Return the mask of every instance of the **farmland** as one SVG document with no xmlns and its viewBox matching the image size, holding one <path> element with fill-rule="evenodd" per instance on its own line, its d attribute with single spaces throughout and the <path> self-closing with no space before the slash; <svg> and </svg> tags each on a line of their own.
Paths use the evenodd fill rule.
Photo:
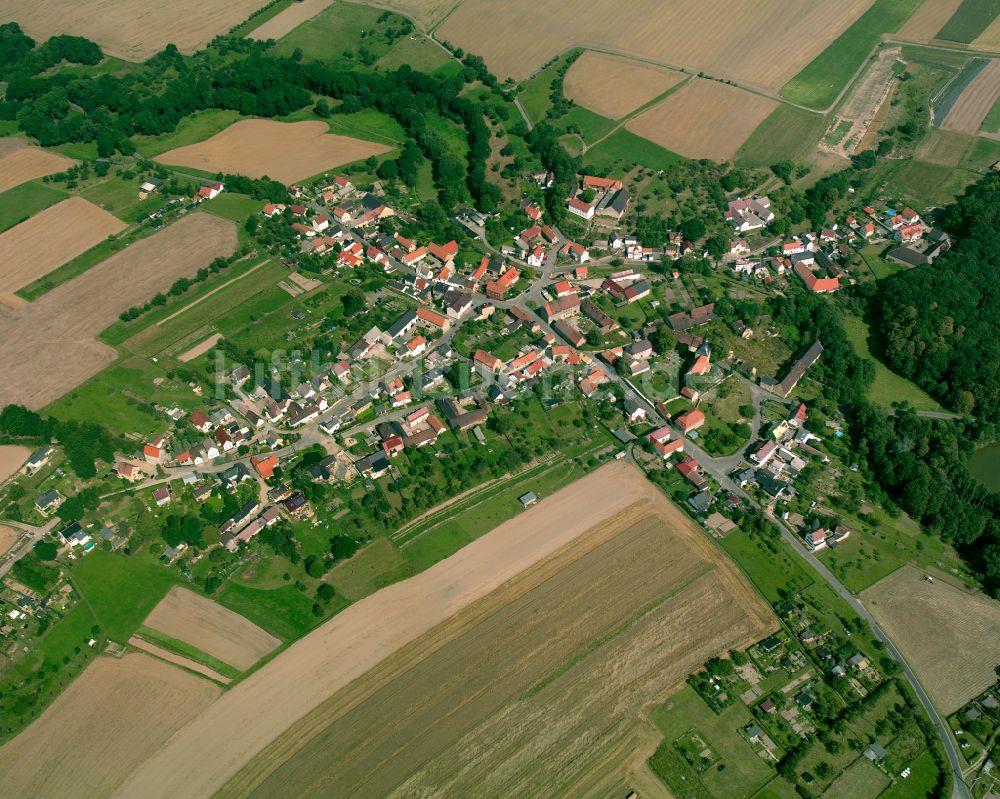
<svg viewBox="0 0 1000 799">
<path fill-rule="evenodd" d="M 31 450 L 26 447 L 15 445 L 0 445 L 0 482 L 6 481 L 9 477 L 17 472 L 31 454 Z"/>
<path fill-rule="evenodd" d="M 826 125 L 825 117 L 781 103 L 746 140 L 736 156 L 737 163 L 741 165 L 754 166 L 769 165 L 786 158 L 793 159 L 804 158 L 814 148 Z"/>
<path fill-rule="evenodd" d="M 1000 607 L 994 601 L 980 595 L 973 595 L 940 580 L 928 583 L 917 569 L 906 566 L 880 581 L 861 595 L 878 622 L 903 653 L 932 699 L 943 713 L 951 714 L 996 680 L 995 668 L 1000 659 Z"/>
<path fill-rule="evenodd" d="M 0 21 L 16 20 L 30 36 L 43 39 L 56 34 L 71 34 L 85 37 L 98 43 L 106 53 L 130 61 L 143 61 L 160 51 L 170 42 L 184 52 L 192 52 L 205 44 L 216 35 L 225 32 L 265 4 L 266 0 L 235 0 L 218 7 L 195 0 L 181 0 L 168 4 L 145 2 L 139 6 L 129 0 L 84 0 L 70 4 L 57 0 L 42 0 L 29 4 L 16 0 L 0 0 Z"/>
<path fill-rule="evenodd" d="M 564 92 L 567 98 L 603 116 L 613 119 L 619 119 L 657 97 L 685 79 L 682 73 L 641 62 L 588 50 L 574 62 L 565 76 Z"/>
<path fill-rule="evenodd" d="M 154 235 L 140 241 L 38 299 L 0 319 L 0 358 L 8 370 L 0 403 L 18 402 L 37 408 L 52 401 L 97 372 L 114 358 L 114 351 L 93 339 L 99 332 L 113 322 L 122 310 L 146 301 L 159 291 L 165 291 L 178 277 L 189 277 L 217 256 L 229 255 L 236 247 L 236 232 L 232 223 L 206 214 L 196 214 L 185 218 Z"/>
<path fill-rule="evenodd" d="M 898 32 L 897 37 L 908 41 L 927 42 L 936 38 L 938 33 L 959 7 L 963 0 L 936 0 L 932 2 L 924 2 L 917 11 Z"/>
<path fill-rule="evenodd" d="M 985 119 L 1000 97 L 1000 59 L 994 59 L 987 64 L 961 93 L 942 122 L 941 127 L 945 129 L 974 135 L 979 131 Z"/>
<path fill-rule="evenodd" d="M 241 616 L 210 600 L 181 587 L 173 587 L 144 621 L 145 626 L 187 643 L 216 658 L 241 670 L 246 670 L 281 642 Z"/>
<path fill-rule="evenodd" d="M 967 44 L 973 42 L 989 27 L 991 22 L 1000 14 L 1000 2 L 996 0 L 964 0 L 959 7 L 938 33 L 937 38 L 945 40 Z"/>
<path fill-rule="evenodd" d="M 382 788 L 394 788 L 424 764 L 415 781 L 433 780 L 443 767 L 457 783 L 478 777 L 499 782 L 538 778 L 537 769 L 526 765 L 533 755 L 554 748 L 565 780 L 580 761 L 567 762 L 573 750 L 586 762 L 593 751 L 584 732 L 592 730 L 606 744 L 637 728 L 642 701 L 670 689 L 703 658 L 753 639 L 770 627 L 769 614 L 726 560 L 720 563 L 705 538 L 632 467 L 615 462 L 580 480 L 418 575 L 360 600 L 236 686 L 124 785 L 119 795 L 171 796 L 183 779 L 186 791 L 213 792 L 253 758 L 252 771 L 239 774 L 229 788 L 239 794 L 256 785 L 285 760 L 298 763 L 324 751 L 323 743 L 341 734 L 352 721 L 378 729 L 348 767 L 334 769 L 341 752 L 329 752 L 311 775 L 318 782 L 337 769 L 337 784 L 355 783 L 387 752 L 400 752 L 372 776 Z M 506 752 L 509 745 L 515 750 L 506 770 L 469 759 L 469 752 Z M 475 690 L 466 712 L 438 719 L 444 706 L 455 707 L 454 690 Z M 386 687 L 420 686 L 414 694 L 407 689 L 412 714 L 400 712 L 399 694 Z M 546 726 L 533 723 L 539 717 L 564 720 L 551 730 L 550 743 L 536 737 Z M 465 748 L 457 745 L 464 732 L 498 744 Z M 508 725 L 487 718 L 491 707 L 517 714 Z M 284 786 L 284 795 L 297 792 L 309 775 L 294 768 L 296 787 Z M 499 663 L 495 644 L 502 629 L 511 632 Z M 383 701 L 395 696 L 392 717 L 402 723 L 387 725 Z M 588 706 L 595 707 L 581 718 L 553 708 Z M 686 621 L 694 610 L 711 625 Z M 453 768 L 460 754 L 470 771 Z M 515 708 L 511 703 L 527 691 L 527 700 Z M 284 702 L 270 702 L 279 686 Z M 552 629 L 560 629 L 559 643 L 553 646 Z M 364 794 L 381 792 L 368 783 Z M 260 789 L 269 792 L 274 775 Z M 423 731 L 411 736 L 411 723 Z M 631 591 L 619 590 L 624 579 Z"/>
<path fill-rule="evenodd" d="M 980 36 L 976 38 L 972 44 L 973 48 L 989 51 L 994 51 L 1000 49 L 1000 15 L 989 24 Z"/>
<path fill-rule="evenodd" d="M 327 124 L 319 121 L 284 123 L 268 120 L 242 120 L 204 141 L 168 151 L 156 157 L 158 162 L 215 173 L 219 172 L 240 174 L 256 178 L 266 176 L 285 183 L 292 183 L 337 166 L 388 152 L 392 148 L 383 145 L 328 133 Z"/>
<path fill-rule="evenodd" d="M 730 159 L 777 105 L 775 101 L 714 81 L 696 79 L 672 94 L 661 103 L 629 121 L 626 126 L 629 130 L 681 155 L 694 158 Z"/>
<path fill-rule="evenodd" d="M 790 0 L 759 6 L 735 6 L 725 0 L 684 0 L 668 4 L 654 0 L 589 6 L 583 14 L 577 6 L 556 0 L 521 0 L 500 4 L 480 0 L 466 0 L 437 28 L 437 36 L 482 56 L 497 75 L 522 80 L 555 55 L 571 46 L 602 48 L 688 68 L 775 91 L 837 37 L 867 6 L 866 0 L 844 0 L 806 6 Z M 519 47 L 507 46 L 510 41 L 519 41 Z"/>
<path fill-rule="evenodd" d="M 25 140 L 14 138 L 0 139 L 0 192 L 4 192 L 24 182 L 65 170 L 74 164 L 75 160 L 35 147 L 30 147 Z"/>
<path fill-rule="evenodd" d="M 80 255 L 103 240 L 125 228 L 125 223 L 89 202 L 79 197 L 71 197 L 48 208 L 0 235 L 0 293 L 12 293 Z"/>
<path fill-rule="evenodd" d="M 135 767 L 164 744 L 167 739 L 219 695 L 219 689 L 210 682 L 143 654 L 130 654 L 120 659 L 100 657 L 66 689 L 43 715 L 14 740 L 0 748 L 0 767 L 4 775 L 4 791 L 11 796 L 27 796 L 44 799 L 110 795 Z M 82 741 L 95 741 L 96 746 L 82 745 Z"/>
</svg>

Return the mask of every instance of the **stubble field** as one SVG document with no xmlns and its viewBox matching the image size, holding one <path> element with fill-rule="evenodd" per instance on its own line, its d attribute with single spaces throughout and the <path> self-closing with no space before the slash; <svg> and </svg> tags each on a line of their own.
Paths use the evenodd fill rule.
<svg viewBox="0 0 1000 799">
<path fill-rule="evenodd" d="M 963 91 L 942 122 L 941 127 L 948 130 L 975 135 L 979 131 L 986 116 L 1000 97 L 1000 59 L 994 59 L 975 77 Z"/>
<path fill-rule="evenodd" d="M 565 96 L 582 106 L 611 119 L 619 119 L 657 97 L 686 78 L 683 73 L 646 63 L 587 50 L 572 64 L 565 77 L 564 90 Z"/>
<path fill-rule="evenodd" d="M 675 0 L 669 4 L 658 0 L 634 0 L 628 3 L 595 3 L 584 6 L 567 0 L 513 0 L 501 3 L 484 0 L 465 0 L 439 27 L 436 35 L 484 58 L 495 75 L 522 80 L 554 56 L 572 46 L 602 48 L 702 71 L 774 92 L 795 75 L 871 5 L 872 0 L 838 0 L 803 5 L 799 0 L 776 0 L 772 3 L 735 5 L 727 0 Z M 510 41 L 518 41 L 518 47 L 509 47 Z"/>
<path fill-rule="evenodd" d="M 625 125 L 627 129 L 676 153 L 692 158 L 731 159 L 754 131 L 778 105 L 776 101 L 715 81 L 695 79 L 657 105 L 634 118 Z"/>
<path fill-rule="evenodd" d="M 73 159 L 32 146 L 23 139 L 8 137 L 0 140 L 0 192 L 4 192 L 24 182 L 68 169 L 76 163 Z"/>
<path fill-rule="evenodd" d="M 210 796 L 228 783 L 221 795 L 323 795 L 381 796 L 394 790 L 418 796 L 422 785 L 447 771 L 448 793 L 468 795 L 468 786 L 489 784 L 512 789 L 530 782 L 533 794 L 576 782 L 607 746 L 630 744 L 643 725 L 639 710 L 645 702 L 670 690 L 707 657 L 759 638 L 772 628 L 772 615 L 730 563 L 633 467 L 617 462 L 585 477 L 422 573 L 360 600 L 233 688 L 123 784 L 118 796 Z"/>
<path fill-rule="evenodd" d="M 209 599 L 175 585 L 154 608 L 144 622 L 145 626 L 187 643 L 216 658 L 241 670 L 247 669 L 280 644 L 279 640 L 242 616 Z"/>
<path fill-rule="evenodd" d="M 224 33 L 248 17 L 252 12 L 265 5 L 268 0 L 231 0 L 225 3 L 207 3 L 202 0 L 175 0 L 170 3 L 128 0 L 37 0 L 29 4 L 19 0 L 0 0 L 0 22 L 17 21 L 31 37 L 42 40 L 56 34 L 71 34 L 85 37 L 98 43 L 107 54 L 131 61 L 143 61 L 160 51 L 169 43 L 175 44 L 182 52 L 190 53 L 204 45 L 216 35 Z"/>
<path fill-rule="evenodd" d="M 96 341 L 94 336 L 117 319 L 121 311 L 147 301 L 158 292 L 166 291 L 177 278 L 193 276 L 199 268 L 207 266 L 215 257 L 231 255 L 238 243 L 234 223 L 208 214 L 195 213 L 149 237 L 140 240 L 76 278 L 57 287 L 34 302 L 17 309 L 0 308 L 0 367 L 6 376 L 0 385 L 0 404 L 17 403 L 36 409 L 53 401 L 99 371 L 117 355 L 113 349 Z"/>
<path fill-rule="evenodd" d="M 931 583 L 924 580 L 919 570 L 906 566 L 887 576 L 862 594 L 864 602 L 885 632 L 896 644 L 912 667 L 929 695 L 942 713 L 949 715 L 996 681 L 995 668 L 1000 661 L 1000 603 L 979 594 L 973 595 L 940 580 Z"/>
<path fill-rule="evenodd" d="M 156 161 L 166 164 L 192 168 L 214 173 L 219 172 L 245 175 L 254 178 L 267 177 L 289 184 L 344 164 L 389 152 L 392 148 L 384 145 L 329 133 L 328 124 L 318 121 L 284 123 L 271 120 L 252 119 L 239 121 L 205 141 L 171 150 L 156 157 Z"/>
<path fill-rule="evenodd" d="M 1000 15 L 983 31 L 981 35 L 973 41 L 972 45 L 973 49 L 989 51 L 995 51 L 1000 50 Z"/>
<path fill-rule="evenodd" d="M 80 255 L 107 238 L 125 228 L 126 224 L 108 212 L 79 197 L 70 197 L 44 210 L 0 235 L 0 294 L 12 293 Z"/>
<path fill-rule="evenodd" d="M 99 656 L 27 730 L 0 748 L 0 771 L 3 775 L 3 792 L 5 796 L 38 799 L 69 799 L 110 795 L 135 767 L 164 744 L 172 734 L 220 695 L 219 688 L 210 682 L 138 652 L 119 659 Z"/>
<path fill-rule="evenodd" d="M 937 34 L 952 16 L 961 4 L 963 0 L 925 0 L 920 7 L 898 32 L 895 38 L 918 42 L 928 42 L 936 38 Z"/>
</svg>

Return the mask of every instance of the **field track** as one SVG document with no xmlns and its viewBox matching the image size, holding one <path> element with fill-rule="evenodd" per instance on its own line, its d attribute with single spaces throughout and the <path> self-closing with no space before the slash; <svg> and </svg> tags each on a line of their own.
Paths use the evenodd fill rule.
<svg viewBox="0 0 1000 799">
<path fill-rule="evenodd" d="M 1000 59 L 994 59 L 971 81 L 956 101 L 940 125 L 943 129 L 975 135 L 979 131 L 986 116 L 1000 97 Z"/>
<path fill-rule="evenodd" d="M 273 742 L 281 733 L 395 653 L 412 646 L 429 653 L 454 638 L 452 630 L 444 640 L 428 632 L 503 587 L 501 605 L 508 604 L 527 587 L 554 575 L 564 563 L 576 561 L 614 531 L 601 522 L 622 516 L 641 503 L 665 502 L 670 533 L 707 558 L 716 553 L 700 532 L 632 466 L 614 462 L 548 498 L 419 575 L 382 590 L 356 603 L 298 642 L 228 692 L 148 762 L 116 794 L 121 797 L 211 796 Z M 713 571 L 741 596 L 735 603 L 750 616 L 755 629 L 769 627 L 770 615 L 727 561 L 718 562 Z M 466 627 L 478 617 L 472 610 L 460 626 Z M 584 535 L 596 525 L 601 528 L 592 535 Z M 279 690 L 283 701 L 272 702 Z M 683 544 L 676 555 L 683 558 Z"/>
<path fill-rule="evenodd" d="M 17 310 L 0 308 L 0 366 L 6 375 L 0 386 L 0 404 L 19 403 L 35 409 L 45 406 L 90 377 L 115 358 L 115 350 L 94 340 L 96 335 L 116 320 L 121 311 L 149 300 L 157 292 L 166 291 L 178 277 L 190 277 L 216 257 L 230 255 L 238 245 L 234 223 L 205 213 L 194 213 L 151 236 L 138 241 L 79 276 Z"/>
<path fill-rule="evenodd" d="M 173 43 L 183 52 L 190 53 L 208 43 L 215 35 L 224 33 L 247 18 L 251 13 L 266 4 L 267 0 L 229 0 L 224 3 L 210 3 L 203 0 L 176 0 L 166 3 L 143 0 L 37 0 L 28 4 L 22 0 L 0 0 L 0 23 L 16 20 L 31 37 L 43 40 L 55 34 L 70 34 L 82 36 L 97 42 L 107 54 L 131 61 L 144 61 L 161 50 L 169 43 Z"/>
<path fill-rule="evenodd" d="M 565 77 L 564 91 L 567 98 L 603 116 L 613 119 L 620 119 L 676 85 L 687 77 L 683 73 L 642 62 L 587 50 L 572 64 Z"/>
<path fill-rule="evenodd" d="M 73 159 L 32 146 L 22 139 L 12 137 L 0 139 L 0 192 L 4 192 L 24 182 L 65 170 L 78 163 Z"/>
</svg>

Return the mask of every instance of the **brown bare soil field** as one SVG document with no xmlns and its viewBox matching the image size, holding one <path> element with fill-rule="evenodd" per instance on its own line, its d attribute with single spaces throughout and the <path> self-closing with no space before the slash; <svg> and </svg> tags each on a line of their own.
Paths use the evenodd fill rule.
<svg viewBox="0 0 1000 799">
<path fill-rule="evenodd" d="M 147 301 L 158 292 L 167 290 L 177 278 L 193 276 L 199 268 L 207 266 L 215 257 L 230 255 L 238 245 L 234 223 L 206 213 L 195 213 L 184 218 L 152 236 L 140 240 L 76 278 L 61 285 L 19 310 L 0 307 L 0 366 L 6 377 L 0 384 L 0 405 L 18 403 L 37 409 L 53 401 L 99 371 L 116 356 L 115 350 L 95 340 L 95 336 L 118 318 L 120 311 Z"/>
<path fill-rule="evenodd" d="M 477 724 L 491 701 L 504 707 L 511 692 L 535 686 L 540 699 L 602 634 L 617 646 L 651 640 L 643 625 L 666 624 L 668 614 L 698 613 L 697 632 L 676 632 L 690 650 L 671 674 L 655 677 L 665 689 L 682 680 L 687 669 L 712 654 L 760 635 L 773 624 L 770 614 L 728 560 L 721 560 L 706 538 L 632 466 L 615 462 L 572 484 L 419 575 L 384 589 L 354 604 L 233 688 L 135 773 L 117 796 L 211 796 L 244 767 L 225 794 L 244 795 L 298 750 L 312 753 L 328 734 L 344 734 L 337 718 L 359 718 L 362 702 L 375 713 L 389 685 L 420 684 L 427 697 L 396 694 L 396 711 L 380 720 L 381 734 L 398 724 L 400 740 L 416 747 L 358 795 L 370 795 L 395 786 L 423 762 L 416 751 L 426 743 L 439 748 L 424 751 L 437 756 Z M 372 749 L 336 778 L 338 785 L 351 783 L 389 744 L 360 733 L 358 742 Z M 469 706 L 440 688 L 442 681 L 469 692 Z M 297 775 L 315 787 L 332 767 L 318 762 L 316 775 Z M 709 609 L 691 610 L 681 596 L 707 601 Z M 309 785 L 284 788 L 284 795 L 309 795 Z M 436 727 L 410 725 L 409 710 Z M 449 709 L 465 720 L 465 729 L 452 725 Z M 496 669 L 502 688 L 488 691 Z M 437 723 L 449 733 L 435 736 Z M 673 648 L 668 638 L 657 645 Z"/>
<path fill-rule="evenodd" d="M 106 211 L 79 197 L 70 197 L 44 210 L 0 235 L 0 292 L 13 292 L 43 276 L 85 252 L 111 235 L 123 230 L 127 225 Z"/>
<path fill-rule="evenodd" d="M 995 51 L 1000 50 L 1000 17 L 997 17 L 971 45 L 971 48 L 988 51 Z"/>
<path fill-rule="evenodd" d="M 565 76 L 564 93 L 571 100 L 597 113 L 612 119 L 620 119 L 684 80 L 686 76 L 682 73 L 642 62 L 587 50 L 573 64 Z"/>
<path fill-rule="evenodd" d="M 4 778 L 5 796 L 50 799 L 109 796 L 137 765 L 158 749 L 175 732 L 220 694 L 218 686 L 146 655 L 134 653 L 120 659 L 100 657 L 56 699 L 37 721 L 0 749 L 0 771 Z"/>
<path fill-rule="evenodd" d="M 298 2 L 294 2 L 289 6 L 248 34 L 247 38 L 264 41 L 270 39 L 278 40 L 303 23 L 311 19 L 332 4 L 333 0 L 302 0 Z"/>
<path fill-rule="evenodd" d="M 629 121 L 626 125 L 627 129 L 668 149 L 687 157 L 723 160 L 731 158 L 751 134 L 777 106 L 776 101 L 715 81 L 695 79 L 657 105 Z"/>
<path fill-rule="evenodd" d="M 17 137 L 0 137 L 0 158 L 4 157 L 20 149 L 31 146 L 27 140 Z"/>
<path fill-rule="evenodd" d="M 1000 96 L 1000 59 L 994 59 L 972 80 L 959 97 L 941 124 L 943 129 L 975 135 L 979 131 L 984 119 Z"/>
<path fill-rule="evenodd" d="M 160 659 L 205 676 L 222 684 L 229 684 L 232 680 L 207 666 L 187 657 L 175 653 L 140 637 L 134 635 L 128 640 L 128 644 Z"/>
<path fill-rule="evenodd" d="M 927 582 L 919 570 L 906 566 L 886 577 L 864 592 L 861 597 L 880 625 L 899 648 L 917 675 L 929 695 L 942 713 L 951 714 L 996 681 L 995 667 L 1000 660 L 1000 603 L 979 594 L 971 594 L 941 581 Z"/>
<path fill-rule="evenodd" d="M 266 176 L 284 183 L 292 183 L 341 165 L 388 152 L 393 148 L 381 144 L 329 133 L 327 124 L 319 121 L 307 121 L 292 123 L 253 119 L 239 121 L 205 141 L 168 151 L 154 159 L 162 163 L 194 168 L 206 171 L 240 174 L 256 178 Z"/>
<path fill-rule="evenodd" d="M 961 4 L 963 0 L 926 0 L 893 38 L 918 42 L 928 42 L 934 39 L 938 33 L 955 12 Z"/>
<path fill-rule="evenodd" d="M 734 4 L 728 0 L 633 0 L 627 3 L 594 3 L 583 6 L 571 0 L 509 0 L 500 4 L 491 0 L 466 0 L 438 29 L 437 36 L 482 56 L 496 75 L 521 80 L 559 53 L 574 45 L 608 50 L 689 68 L 775 92 L 829 45 L 871 5 L 873 0 L 834 0 L 830 2 L 802 4 L 799 0 L 775 0 L 766 4 Z"/>
<path fill-rule="evenodd" d="M 221 334 L 216 333 L 176 357 L 181 362 L 188 362 L 208 352 L 223 338 Z"/>
<path fill-rule="evenodd" d="M 0 445 L 0 482 L 2 482 L 17 472 L 31 454 L 31 450 L 27 447 L 15 445 Z"/>
<path fill-rule="evenodd" d="M 11 549 L 18 540 L 20 533 L 17 529 L 0 525 L 0 556 L 4 555 L 7 551 Z"/>
<path fill-rule="evenodd" d="M 169 3 L 128 0 L 38 0 L 29 4 L 22 0 L 0 0 L 0 22 L 17 21 L 28 34 L 37 39 L 45 39 L 54 34 L 72 34 L 86 37 L 98 43 L 107 54 L 130 61 L 144 61 L 172 42 L 184 53 L 190 53 L 203 46 L 216 35 L 224 33 L 247 18 L 252 12 L 265 5 L 267 0 L 231 0 L 225 3 L 207 3 L 202 0 L 175 0 Z"/>
<path fill-rule="evenodd" d="M 73 159 L 35 147 L 27 146 L 27 143 L 19 139 L 1 139 L 0 144 L 0 193 L 27 181 L 65 170 L 78 163 Z M 3 143 L 8 141 L 22 142 L 23 146 L 3 148 Z"/>
<path fill-rule="evenodd" d="M 281 641 L 240 615 L 211 600 L 175 585 L 154 608 L 143 622 L 145 626 L 187 643 L 212 656 L 241 670 L 247 669 L 279 645 Z"/>
</svg>

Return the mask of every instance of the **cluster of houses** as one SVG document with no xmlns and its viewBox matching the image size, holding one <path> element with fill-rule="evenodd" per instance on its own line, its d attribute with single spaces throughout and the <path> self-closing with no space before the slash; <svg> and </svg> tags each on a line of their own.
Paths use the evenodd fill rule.
<svg viewBox="0 0 1000 799">
<path fill-rule="evenodd" d="M 630 197 L 621 180 L 611 178 L 583 175 L 568 198 L 566 208 L 572 214 L 588 222 L 599 216 L 618 222 L 627 211 Z"/>
</svg>

